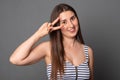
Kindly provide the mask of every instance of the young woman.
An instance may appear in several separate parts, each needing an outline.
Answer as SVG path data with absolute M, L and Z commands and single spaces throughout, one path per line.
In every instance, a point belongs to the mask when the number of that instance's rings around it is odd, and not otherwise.
M 16 65 L 29 65 L 37 62 L 41 60 L 41 59 L 45 59 L 45 60 L 47 67 L 47 71 L 48 79 L 51 80 L 93 80 L 93 52 L 91 48 L 85 45 L 83 40 L 80 28 L 80 25 L 78 17 L 74 9 L 70 6 L 66 4 L 59 4 L 53 9 L 50 20 L 50 24 L 49 22 L 44 23 L 35 33 L 18 47 L 11 56 L 10 58 L 10 62 Z M 35 47 L 33 47 L 37 41 L 38 42 L 42 38 L 49 34 L 50 36 L 50 41 L 43 42 L 38 45 Z

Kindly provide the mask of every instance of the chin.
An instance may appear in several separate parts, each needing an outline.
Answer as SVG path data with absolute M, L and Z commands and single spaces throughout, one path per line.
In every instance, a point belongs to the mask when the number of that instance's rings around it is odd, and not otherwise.
M 77 33 L 73 34 L 68 35 L 69 38 L 75 38 L 77 34 Z

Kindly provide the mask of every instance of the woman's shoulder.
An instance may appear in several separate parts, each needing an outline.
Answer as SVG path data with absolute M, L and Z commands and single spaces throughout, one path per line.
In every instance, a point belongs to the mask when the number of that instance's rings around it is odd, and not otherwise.
M 84 46 L 87 46 L 88 50 L 88 53 L 89 57 L 93 57 L 93 50 L 91 46 L 86 45 Z
M 44 41 L 39 44 L 50 45 L 50 41 L 48 40 L 46 41 Z
M 49 41 L 45 41 L 39 44 L 40 45 L 42 46 L 42 49 L 44 52 L 46 54 L 44 59 L 45 59 L 46 64 L 50 64 L 51 62 L 50 58 L 51 60 L 51 42 Z
M 85 44 L 82 45 L 88 49 L 88 53 L 89 55 L 93 55 L 93 51 L 92 47 Z
M 50 41 L 43 41 L 45 42 L 40 42 L 38 46 L 40 46 L 44 49 L 52 47 L 51 46 L 51 45 Z
M 44 42 L 40 42 L 37 46 L 37 49 L 42 52 L 46 54 L 47 55 L 50 53 L 51 49 L 51 45 L 50 41 L 42 41 Z

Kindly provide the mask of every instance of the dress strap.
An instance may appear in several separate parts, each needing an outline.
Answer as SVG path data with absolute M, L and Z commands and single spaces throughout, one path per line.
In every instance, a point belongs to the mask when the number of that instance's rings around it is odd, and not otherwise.
M 88 56 L 89 58 L 88 53 L 88 46 L 84 45 L 84 52 L 86 57 L 87 63 L 88 61 Z

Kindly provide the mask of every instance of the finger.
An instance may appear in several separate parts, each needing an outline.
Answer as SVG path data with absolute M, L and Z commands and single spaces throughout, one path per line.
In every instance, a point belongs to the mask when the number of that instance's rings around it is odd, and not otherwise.
M 53 26 L 52 31 L 55 30 L 61 29 L 63 26 L 62 25 L 60 26 L 54 27 Z
M 60 18 L 58 16 L 57 19 L 55 19 L 52 23 L 52 25 L 54 25 L 58 22 Z
M 54 26 L 52 24 L 52 23 L 48 23 L 48 27 Z
M 51 32 L 53 27 L 48 27 L 50 28 L 47 28 L 48 33 Z

